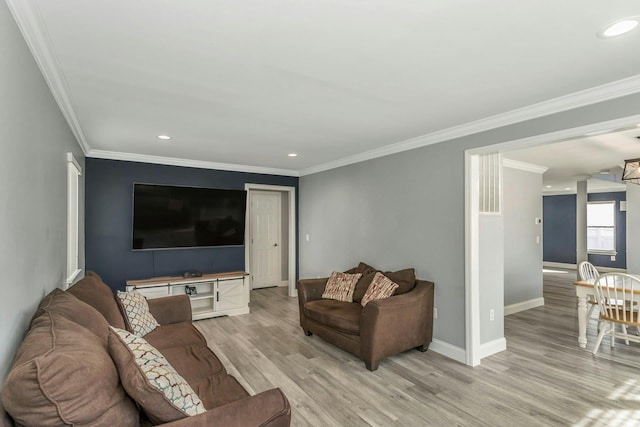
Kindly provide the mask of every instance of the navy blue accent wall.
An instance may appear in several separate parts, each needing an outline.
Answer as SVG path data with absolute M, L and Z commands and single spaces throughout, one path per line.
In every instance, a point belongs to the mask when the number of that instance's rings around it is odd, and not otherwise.
M 543 261 L 576 264 L 576 195 L 560 195 L 556 196 L 543 196 Z
M 124 290 L 126 280 L 172 275 L 179 275 L 188 270 L 198 270 L 206 273 L 245 270 L 245 246 L 145 251 L 132 251 L 132 195 L 134 182 L 158 184 L 193 186 L 227 189 L 244 189 L 246 183 L 287 186 L 296 188 L 296 204 L 298 199 L 298 177 L 292 177 L 203 169 L 123 161 L 86 158 L 85 170 L 85 245 L 86 269 L 96 271 L 113 290 Z M 298 233 L 296 224 L 296 242 Z
M 559 195 L 557 196 L 543 196 L 543 203 L 543 257 L 544 261 L 576 264 L 576 195 Z M 610 260 L 610 255 L 589 254 L 588 258 L 590 262 L 597 266 L 605 267 L 626 268 L 626 212 L 620 212 L 620 201 L 626 201 L 626 192 L 612 192 L 610 193 L 596 193 L 588 194 L 588 201 L 616 201 L 616 249 L 617 253 L 615 262 Z

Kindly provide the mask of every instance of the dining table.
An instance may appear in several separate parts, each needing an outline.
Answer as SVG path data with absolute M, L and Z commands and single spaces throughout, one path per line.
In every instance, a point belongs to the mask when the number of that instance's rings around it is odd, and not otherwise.
M 587 344 L 586 330 L 588 321 L 587 314 L 588 316 L 588 301 L 589 297 L 594 295 L 594 285 L 597 279 L 592 279 L 577 280 L 574 283 L 578 300 L 578 342 L 580 347 L 585 348 Z M 640 294 L 640 290 L 634 290 L 634 294 Z M 640 278 L 640 275 L 634 275 L 633 276 Z

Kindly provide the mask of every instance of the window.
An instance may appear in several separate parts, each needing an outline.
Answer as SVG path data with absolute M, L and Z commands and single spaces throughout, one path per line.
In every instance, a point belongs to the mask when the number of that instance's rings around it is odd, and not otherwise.
M 67 153 L 67 260 L 66 283 L 67 287 L 71 286 L 75 281 L 81 271 L 79 267 L 79 178 L 82 173 L 81 168 L 72 153 Z
M 587 245 L 589 253 L 595 253 L 616 254 L 615 237 L 615 201 L 608 201 L 606 202 L 589 202 L 587 205 Z

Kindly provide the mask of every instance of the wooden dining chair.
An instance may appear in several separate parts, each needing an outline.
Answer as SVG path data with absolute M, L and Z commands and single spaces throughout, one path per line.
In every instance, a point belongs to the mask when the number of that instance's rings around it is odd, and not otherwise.
M 597 279 L 600 275 L 598 271 L 594 265 L 588 261 L 581 261 L 578 266 L 578 272 L 581 280 L 586 280 Z M 588 309 L 587 319 L 591 319 L 594 310 L 598 303 L 594 296 L 592 296 L 587 299 L 587 303 L 590 304 L 589 311 Z
M 611 347 L 614 347 L 615 339 L 619 338 L 624 339 L 627 345 L 629 341 L 640 342 L 640 336 L 628 335 L 626 331 L 628 326 L 640 327 L 640 323 L 638 315 L 638 303 L 640 299 L 640 280 L 633 276 L 622 273 L 607 273 L 597 278 L 594 287 L 595 297 L 600 309 L 599 321 L 602 322 L 593 353 L 596 354 L 604 336 L 608 334 L 611 338 Z M 618 332 L 615 327 L 617 323 L 621 326 L 622 332 Z

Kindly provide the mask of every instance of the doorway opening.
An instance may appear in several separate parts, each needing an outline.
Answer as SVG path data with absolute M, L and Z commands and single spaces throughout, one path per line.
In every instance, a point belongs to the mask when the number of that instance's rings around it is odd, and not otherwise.
M 244 184 L 247 192 L 247 214 L 245 240 L 245 271 L 250 274 L 249 279 L 252 289 L 274 286 L 287 286 L 288 295 L 292 297 L 297 296 L 295 285 L 296 271 L 296 230 L 295 187 L 254 184 Z
M 484 155 L 533 147 L 581 137 L 588 135 L 609 132 L 613 129 L 619 129 L 634 126 L 639 122 L 640 116 L 627 117 L 598 123 L 491 145 L 465 151 L 465 280 L 466 340 L 465 363 L 471 366 L 478 366 L 483 358 L 504 350 L 504 345 L 492 345 L 496 343 L 501 343 L 500 339 L 482 343 L 482 338 L 492 326 L 488 322 L 490 309 L 483 302 L 487 294 L 504 295 L 504 281 L 495 281 L 489 284 L 482 280 L 481 272 L 495 267 L 487 257 L 481 257 L 482 249 L 483 233 L 487 233 L 480 207 L 482 178 L 480 164 L 481 159 Z M 493 242 L 493 249 L 499 253 L 504 253 L 504 239 L 497 239 Z M 502 307 L 499 315 L 504 316 Z M 504 330 L 501 337 L 504 342 Z

